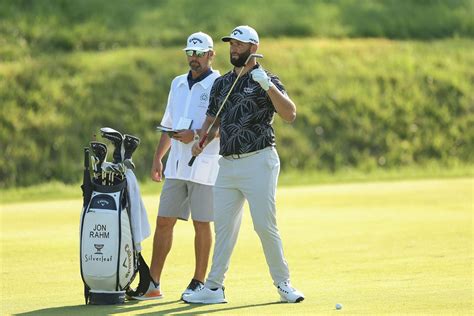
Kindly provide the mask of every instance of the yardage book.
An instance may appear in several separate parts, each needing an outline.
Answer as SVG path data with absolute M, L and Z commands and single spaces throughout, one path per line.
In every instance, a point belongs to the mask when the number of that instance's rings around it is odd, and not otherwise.
M 178 133 L 178 130 L 172 129 L 162 126 L 158 126 L 156 127 L 157 131 L 164 133 L 167 133 L 171 138 L 177 131 Z
M 192 119 L 181 117 L 176 128 L 177 129 L 174 129 L 162 126 L 161 125 L 156 127 L 156 128 L 158 131 L 166 133 L 171 137 L 176 133 L 181 130 L 190 129 L 190 128 L 192 124 Z

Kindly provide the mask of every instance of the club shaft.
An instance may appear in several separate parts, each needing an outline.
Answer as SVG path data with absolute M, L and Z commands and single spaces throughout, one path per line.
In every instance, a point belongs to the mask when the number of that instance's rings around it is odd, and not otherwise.
M 234 88 L 242 73 L 244 69 L 252 57 L 253 58 L 263 58 L 263 55 L 259 54 L 250 54 L 244 64 L 241 68 L 238 74 L 226 96 L 219 108 L 216 114 L 214 119 L 211 123 L 207 129 L 205 134 L 199 143 L 200 147 L 202 148 L 204 143 L 208 136 L 211 130 L 218 118 L 220 113 L 224 107 L 225 104 Z M 193 156 L 190 160 L 188 164 L 188 166 L 192 166 L 197 156 Z
M 247 59 L 245 62 L 244 66 L 242 66 L 239 72 L 237 77 L 234 81 L 231 87 L 224 100 L 219 108 L 217 113 L 216 114 L 214 119 L 208 128 L 205 134 L 209 134 L 218 117 L 224 106 L 227 100 L 234 88 L 244 69 L 252 57 L 253 58 L 263 58 L 263 55 L 259 54 L 251 54 Z

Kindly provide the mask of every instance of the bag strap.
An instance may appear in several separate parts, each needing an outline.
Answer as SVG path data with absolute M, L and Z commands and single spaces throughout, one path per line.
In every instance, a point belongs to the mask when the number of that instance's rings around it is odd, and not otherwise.
M 146 293 L 152 280 L 149 267 L 145 261 L 141 254 L 139 251 L 138 256 L 138 262 L 139 282 L 136 290 L 132 290 L 129 286 L 126 291 L 127 296 L 131 297 L 134 296 L 141 296 Z

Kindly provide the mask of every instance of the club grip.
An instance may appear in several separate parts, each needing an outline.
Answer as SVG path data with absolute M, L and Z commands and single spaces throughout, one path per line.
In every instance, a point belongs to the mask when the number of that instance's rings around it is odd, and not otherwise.
M 202 149 L 202 147 L 207 138 L 208 134 L 206 133 L 200 141 L 199 144 L 199 145 Z M 192 157 L 188 163 L 188 166 L 192 166 L 196 158 L 196 156 L 192 156 Z
M 90 158 L 89 152 L 90 154 L 90 152 L 88 147 L 85 147 L 84 150 L 84 168 L 85 170 L 89 170 Z
M 192 157 L 188 163 L 188 167 L 189 165 L 191 167 L 193 164 L 196 158 L 196 156 L 192 156 Z

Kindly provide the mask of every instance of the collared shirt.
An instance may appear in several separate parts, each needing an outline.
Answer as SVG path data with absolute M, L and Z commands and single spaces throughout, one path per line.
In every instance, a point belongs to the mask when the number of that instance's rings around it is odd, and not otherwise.
M 174 129 L 178 129 L 178 123 L 182 118 L 192 120 L 190 129 L 200 129 L 205 119 L 207 110 L 209 103 L 209 95 L 215 79 L 219 77 L 219 72 L 213 70 L 210 74 L 195 84 L 189 89 L 187 78 L 188 73 L 177 77 L 172 81 L 165 112 L 161 122 L 162 126 Z M 196 159 L 192 167 L 188 167 L 188 163 L 192 156 L 191 149 L 194 142 L 186 144 L 171 138 L 171 147 L 166 164 L 164 174 L 166 178 L 185 180 L 207 185 L 213 185 L 216 179 L 218 170 L 219 148 L 219 138 L 215 138 L 205 147 L 203 151 Z
M 253 80 L 249 71 L 240 77 L 219 115 L 220 119 L 220 154 L 224 156 L 235 154 L 241 154 L 251 152 L 262 149 L 269 146 L 275 146 L 275 135 L 272 126 L 273 118 L 276 111 L 267 92 L 263 90 L 259 84 Z M 206 115 L 215 117 L 218 110 L 235 80 L 238 76 L 234 71 L 230 71 L 217 79 L 214 83 L 211 93 L 209 108 Z M 272 82 L 282 93 L 286 94 L 284 87 L 278 77 L 265 70 Z M 254 68 L 259 67 L 258 63 Z
M 187 78 L 189 89 L 191 89 L 194 84 L 201 81 L 213 73 L 211 69 L 209 68 L 206 72 L 201 74 L 201 75 L 194 79 L 192 77 L 192 72 L 190 71 L 189 70 Z

